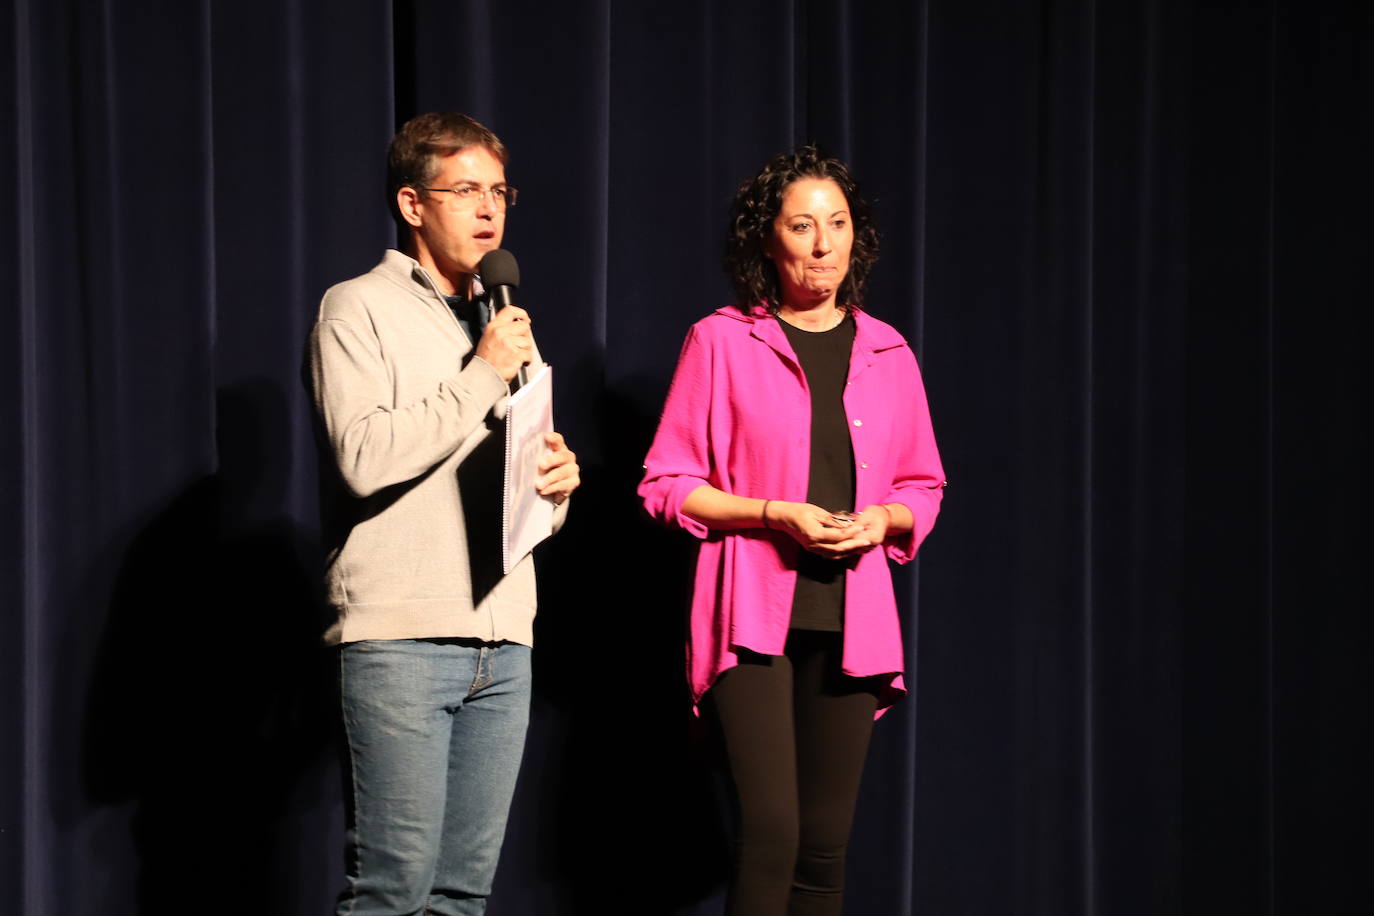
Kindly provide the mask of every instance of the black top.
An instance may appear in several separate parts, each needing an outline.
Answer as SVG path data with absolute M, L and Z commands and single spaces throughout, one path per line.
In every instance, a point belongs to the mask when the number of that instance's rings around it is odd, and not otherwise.
M 779 319 L 779 323 L 797 355 L 810 389 L 812 413 L 807 501 L 830 511 L 853 511 L 855 496 L 853 452 L 843 401 L 855 331 L 853 318 L 847 314 L 837 327 L 826 331 L 808 332 Z M 800 551 L 791 622 L 792 629 L 842 631 L 846 561 L 827 560 L 806 551 Z

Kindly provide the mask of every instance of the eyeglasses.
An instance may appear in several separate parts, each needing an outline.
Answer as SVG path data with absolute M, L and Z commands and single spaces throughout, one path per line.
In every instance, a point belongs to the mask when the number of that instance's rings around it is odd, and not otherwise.
M 428 192 L 441 192 L 453 194 L 455 201 L 461 205 L 474 207 L 489 195 L 492 208 L 502 210 L 515 206 L 518 193 L 516 188 L 506 185 L 498 185 L 486 188 L 474 183 L 465 183 L 451 188 L 423 188 L 419 189 Z

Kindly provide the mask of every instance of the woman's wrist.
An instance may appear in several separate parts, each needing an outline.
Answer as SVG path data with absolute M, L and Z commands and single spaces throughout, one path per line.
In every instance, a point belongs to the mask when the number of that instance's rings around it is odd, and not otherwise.
M 883 509 L 887 515 L 887 535 L 892 536 L 904 534 L 913 529 L 913 518 L 909 509 L 904 503 L 898 502 L 874 505 Z

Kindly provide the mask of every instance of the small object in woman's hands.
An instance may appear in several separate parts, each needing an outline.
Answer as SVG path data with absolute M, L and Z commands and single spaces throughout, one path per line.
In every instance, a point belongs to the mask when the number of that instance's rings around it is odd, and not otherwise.
M 828 527 L 837 527 L 842 528 L 847 527 L 854 523 L 858 518 L 857 514 L 847 511 L 837 511 L 831 513 L 830 517 L 834 524 Z

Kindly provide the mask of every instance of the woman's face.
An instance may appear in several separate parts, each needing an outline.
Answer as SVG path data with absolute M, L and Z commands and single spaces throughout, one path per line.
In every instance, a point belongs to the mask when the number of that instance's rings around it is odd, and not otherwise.
M 831 179 L 803 178 L 789 185 L 783 195 L 780 211 L 773 224 L 773 234 L 764 252 L 774 263 L 779 277 L 784 307 L 809 309 L 834 303 L 837 292 L 848 271 L 853 238 L 853 228 L 847 201 L 840 187 Z

